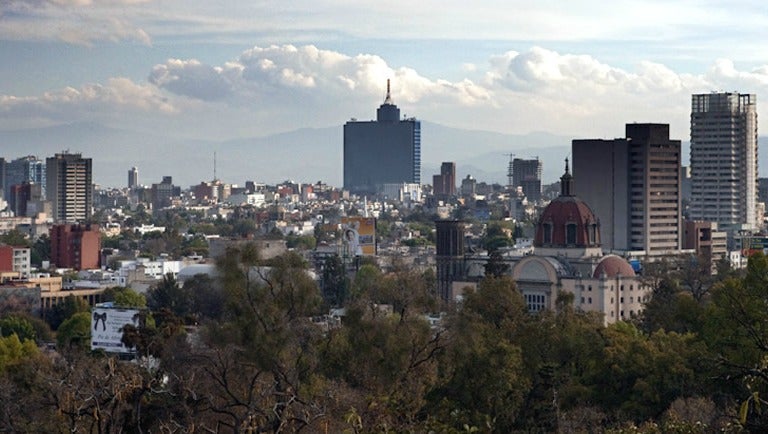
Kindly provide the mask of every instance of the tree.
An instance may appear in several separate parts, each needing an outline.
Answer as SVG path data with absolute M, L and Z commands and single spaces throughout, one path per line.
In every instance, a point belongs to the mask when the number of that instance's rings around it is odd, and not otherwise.
M 24 360 L 37 354 L 38 350 L 33 340 L 29 339 L 20 339 L 17 334 L 12 334 L 10 335 L 0 337 L 0 373 L 1 373 L 11 366 L 21 363 Z
M 144 295 L 137 292 L 130 288 L 122 287 L 112 287 L 105 290 L 103 296 L 104 301 L 112 301 L 117 307 L 134 308 L 143 308 L 147 306 L 147 301 Z
M 74 295 L 69 295 L 61 302 L 55 305 L 49 310 L 44 313 L 44 317 L 53 330 L 57 330 L 62 323 L 64 321 L 77 313 L 84 312 L 90 312 L 90 307 L 86 301 L 79 297 L 75 297 Z
M 253 243 L 229 249 L 218 259 L 217 266 L 223 288 L 228 295 L 227 316 L 232 319 L 222 324 L 210 324 L 205 335 L 206 348 L 193 352 L 192 356 L 200 370 L 194 375 L 207 384 L 206 395 L 212 417 L 219 423 L 236 432 L 249 429 L 258 432 L 296 431 L 313 425 L 324 414 L 321 406 L 316 405 L 318 390 L 313 386 L 318 380 L 316 350 L 322 331 L 311 323 L 311 317 L 317 314 L 321 299 L 318 288 L 305 269 L 306 264 L 300 257 L 290 252 L 272 260 L 270 270 L 260 267 L 259 251 Z
M 152 287 L 147 292 L 147 305 L 153 311 L 158 311 L 162 309 L 167 309 L 175 315 L 181 318 L 188 316 L 191 312 L 191 301 L 186 290 L 184 291 L 172 273 L 168 273 L 163 276 L 162 280 Z
M 347 406 L 353 408 L 357 422 L 365 431 L 378 432 L 389 430 L 396 432 L 419 431 L 419 413 L 425 405 L 427 392 L 431 390 L 437 380 L 438 355 L 443 351 L 445 344 L 445 333 L 441 330 L 432 330 L 422 317 L 410 316 L 403 319 L 399 316 L 372 315 L 363 305 L 356 305 L 349 308 L 342 328 L 330 330 L 322 354 L 322 368 L 325 375 L 332 379 L 348 386 L 349 390 L 342 389 L 352 396 Z
M 85 350 L 90 348 L 91 327 L 91 316 L 89 312 L 81 312 L 75 314 L 63 322 L 58 329 L 57 334 L 57 341 L 59 349 L 77 348 L 81 350 Z
M 510 227 L 506 222 L 496 221 L 490 221 L 487 225 L 485 234 L 482 241 L 483 246 L 488 252 L 514 244 L 514 239 L 509 235 L 510 231 L 514 235 L 514 226 Z
M 441 383 L 430 393 L 429 412 L 455 430 L 470 427 L 490 432 L 511 432 L 530 386 L 530 380 L 525 377 L 523 366 L 523 352 L 514 338 L 527 317 L 524 301 L 509 277 L 483 279 L 476 292 L 472 291 L 465 294 L 464 307 L 449 320 L 447 327 L 453 338 L 441 359 L 440 368 Z
M 184 282 L 183 291 L 191 301 L 191 306 L 190 308 L 192 316 L 196 321 L 207 319 L 212 320 L 219 320 L 224 316 L 225 305 L 227 300 L 226 295 L 218 283 L 205 274 L 198 274 Z
M 593 400 L 611 413 L 616 414 L 619 420 L 633 420 L 639 422 L 658 417 L 678 398 L 697 394 L 705 383 L 704 378 L 705 368 L 701 365 L 704 358 L 704 347 L 696 343 L 694 334 L 681 334 L 673 332 L 657 331 L 646 337 L 630 323 L 620 322 L 607 327 L 603 334 L 605 344 L 601 356 L 595 361 L 594 368 L 589 374 Z
M 752 431 L 763 431 L 768 429 L 768 420 L 764 412 L 759 411 L 760 403 L 768 394 L 768 367 L 765 362 L 768 355 L 768 258 L 760 253 L 750 257 L 744 278 L 731 278 L 715 286 L 712 291 L 712 299 L 706 314 L 706 320 L 702 334 L 705 342 L 715 358 L 718 383 L 738 400 L 744 403 L 743 426 Z
M 43 261 L 47 261 L 50 260 L 51 244 L 49 236 L 46 234 L 42 234 L 32 245 L 30 255 L 31 256 L 30 261 L 33 265 L 41 266 Z
M 700 331 L 705 314 L 705 309 L 692 295 L 689 291 L 682 290 L 675 280 L 663 278 L 658 283 L 644 309 L 640 317 L 641 328 L 648 333 L 660 330 L 673 331 L 681 333 Z
M 0 236 L 0 243 L 2 243 L 13 246 L 26 247 L 30 247 L 31 243 L 27 235 L 24 233 L 16 229 L 11 230 L 6 232 Z
M 30 340 L 34 341 L 36 338 L 36 333 L 34 328 L 30 321 L 19 316 L 8 316 L 0 319 L 0 336 L 5 337 L 15 335 L 22 341 L 26 340 Z
M 488 260 L 484 266 L 485 271 L 485 275 L 491 277 L 496 278 L 501 277 L 507 274 L 510 268 L 510 266 L 504 259 L 503 255 L 497 250 L 492 250 L 489 254 Z
M 712 264 L 711 257 L 704 255 L 691 255 L 678 258 L 680 280 L 684 289 L 688 290 L 696 301 L 701 303 L 715 281 L 715 277 L 712 274 Z

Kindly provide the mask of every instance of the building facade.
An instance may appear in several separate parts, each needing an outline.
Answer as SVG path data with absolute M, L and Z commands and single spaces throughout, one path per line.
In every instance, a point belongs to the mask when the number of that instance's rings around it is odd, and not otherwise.
M 139 177 L 138 168 L 136 167 L 132 167 L 128 172 L 128 181 L 127 185 L 129 189 L 133 189 L 139 186 Z
M 31 268 L 30 257 L 30 253 L 31 249 L 27 247 L 4 245 L 0 245 L 0 272 L 9 272 L 18 273 L 19 277 L 25 278 L 29 276 Z
M 40 160 L 34 156 L 31 155 L 19 158 L 7 163 L 5 169 L 4 196 L 8 201 L 11 196 L 11 188 L 15 185 L 22 185 L 25 181 L 43 186 L 43 196 L 45 195 L 46 175 L 46 161 Z
M 542 190 L 541 186 L 542 170 L 542 163 L 538 158 L 532 159 L 525 159 L 515 158 L 512 162 L 512 187 L 522 187 L 523 192 L 529 202 L 538 202 L 541 198 Z
M 440 175 L 433 175 L 433 194 L 437 197 L 444 199 L 456 196 L 457 191 L 456 188 L 456 166 L 455 162 L 444 162 L 441 164 Z
M 718 261 L 726 257 L 728 253 L 727 248 L 727 233 L 718 230 L 717 223 L 687 220 L 683 224 L 684 231 L 683 244 L 683 249 L 691 249 L 701 258 L 710 262 L 713 273 L 716 272 L 716 265 Z
M 95 224 L 60 224 L 52 226 L 50 230 L 51 254 L 51 263 L 57 267 L 74 269 L 79 270 L 99 268 L 100 248 L 100 241 L 101 237 L 99 226 Z
M 8 201 L 8 205 L 15 215 L 21 217 L 27 216 L 31 217 L 38 213 L 43 211 L 42 206 L 43 198 L 41 185 L 25 181 L 22 183 L 11 186 L 11 192 Z
M 150 200 L 153 210 L 158 210 L 170 206 L 172 202 L 172 198 L 180 194 L 180 188 L 173 185 L 172 176 L 163 176 L 161 183 L 153 183 L 151 187 Z
M 691 178 L 692 186 L 690 216 L 692 220 L 714 222 L 731 236 L 742 230 L 754 231 L 760 226 L 756 212 L 758 161 L 758 137 L 756 95 L 732 93 L 693 94 L 691 117 Z
M 436 228 L 436 266 L 437 288 L 438 295 L 445 301 L 455 300 L 460 292 L 453 289 L 453 282 L 464 280 L 466 276 L 464 255 L 465 257 L 465 223 L 457 220 L 439 220 L 435 222 Z
M 570 175 L 567 161 L 566 170 L 561 179 L 561 194 L 547 205 L 538 218 L 531 250 L 503 253 L 501 259 L 510 267 L 508 272 L 525 301 L 528 311 L 532 313 L 557 309 L 558 298 L 562 295 L 572 296 L 572 307 L 585 312 L 592 312 L 602 318 L 604 325 L 630 319 L 639 315 L 651 295 L 651 289 L 643 283 L 630 263 L 623 257 L 613 254 L 605 255 L 601 248 L 600 222 L 588 204 L 573 193 L 574 177 Z M 455 299 L 463 288 L 474 286 L 484 273 L 482 264 L 490 261 L 490 255 L 478 256 L 467 254 L 460 256 L 461 241 L 454 235 L 453 222 L 445 222 L 443 229 L 437 221 L 437 273 L 438 287 L 442 292 L 452 288 L 450 295 Z M 456 281 L 462 278 L 466 281 Z
M 681 247 L 681 141 L 669 139 L 669 124 L 626 124 L 626 138 L 577 140 L 572 141 L 573 171 L 578 180 L 575 186 L 576 194 L 590 204 L 601 224 L 602 246 L 605 251 L 628 252 L 639 252 L 651 256 L 660 256 L 678 251 Z
M 92 162 L 91 158 L 84 158 L 78 153 L 58 153 L 54 157 L 46 159 L 46 190 L 47 198 L 51 202 L 52 216 L 56 222 L 82 222 L 87 220 L 92 216 L 93 202 Z
M 343 156 L 344 178 L 344 188 L 355 194 L 374 194 L 379 192 L 384 184 L 410 183 L 421 184 L 421 133 L 420 122 L 414 118 L 400 120 L 400 110 L 392 101 L 388 80 L 385 102 L 377 109 L 377 119 L 373 121 L 359 121 L 352 119 L 344 125 L 344 152 Z

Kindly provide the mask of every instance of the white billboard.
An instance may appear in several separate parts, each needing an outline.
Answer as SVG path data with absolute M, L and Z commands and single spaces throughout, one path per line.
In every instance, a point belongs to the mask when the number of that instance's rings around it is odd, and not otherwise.
M 95 307 L 92 309 L 91 322 L 91 350 L 101 350 L 109 352 L 130 353 L 135 352 L 135 349 L 126 347 L 122 342 L 123 332 L 123 327 L 128 324 L 139 327 L 140 321 L 139 310 L 135 309 L 123 309 L 113 308 Z

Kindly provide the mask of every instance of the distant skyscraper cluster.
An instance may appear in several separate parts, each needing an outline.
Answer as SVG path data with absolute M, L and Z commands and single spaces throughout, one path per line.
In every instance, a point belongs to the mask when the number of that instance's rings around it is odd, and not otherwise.
M 11 188 L 15 185 L 20 185 L 26 182 L 32 184 L 36 184 L 42 187 L 44 196 L 46 181 L 46 162 L 32 155 L 18 158 L 6 163 L 5 168 L 4 197 L 8 200 L 12 197 Z
M 82 158 L 81 154 L 72 154 L 64 152 L 47 159 L 43 159 L 30 155 L 9 160 L 0 157 L 0 182 L 2 194 L 12 215 L 32 217 L 39 215 L 46 215 L 58 222 L 70 222 L 85 221 L 92 215 L 93 199 L 92 164 L 90 158 Z
M 385 184 L 421 184 L 421 131 L 420 122 L 414 118 L 400 120 L 400 109 L 392 102 L 389 79 L 384 103 L 377 110 L 377 119 L 373 121 L 363 121 L 351 120 L 344 125 L 343 168 L 344 188 L 355 194 L 373 194 L 381 192 Z
M 757 120 L 755 95 L 732 93 L 712 93 L 692 95 L 690 169 L 691 179 L 689 224 L 683 223 L 683 171 L 681 167 L 681 141 L 669 139 L 669 124 L 626 124 L 626 138 L 606 140 L 598 139 L 574 140 L 572 144 L 573 164 L 577 194 L 592 206 L 600 222 L 603 247 L 613 251 L 640 252 L 654 257 L 692 247 L 697 233 L 709 241 L 711 232 L 726 231 L 731 240 L 742 231 L 756 231 L 760 225 L 757 209 Z

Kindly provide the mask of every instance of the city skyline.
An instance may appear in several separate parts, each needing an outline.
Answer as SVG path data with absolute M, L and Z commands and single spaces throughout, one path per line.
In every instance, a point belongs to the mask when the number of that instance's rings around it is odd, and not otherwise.
M 6 129 L 91 120 L 149 131 L 160 128 L 188 137 L 229 138 L 289 131 L 295 126 L 320 127 L 339 125 L 351 117 L 367 118 L 370 101 L 382 98 L 387 77 L 397 83 L 393 98 L 419 118 L 452 126 L 520 134 L 538 130 L 584 138 L 621 136 L 621 125 L 631 122 L 669 122 L 673 137 L 688 138 L 687 105 L 691 93 L 736 89 L 760 95 L 768 86 L 768 50 L 759 43 L 766 38 L 768 14 L 752 2 L 677 3 L 621 1 L 608 6 L 582 1 L 565 6 L 545 3 L 533 6 L 485 1 L 470 8 L 434 2 L 348 5 L 336 2 L 271 6 L 237 1 L 225 8 L 179 1 L 125 0 L 98 2 L 87 0 L 16 0 L 0 5 L 0 53 L 15 65 L 0 74 L 0 128 Z M 554 109 L 562 114 L 556 118 L 542 116 Z

